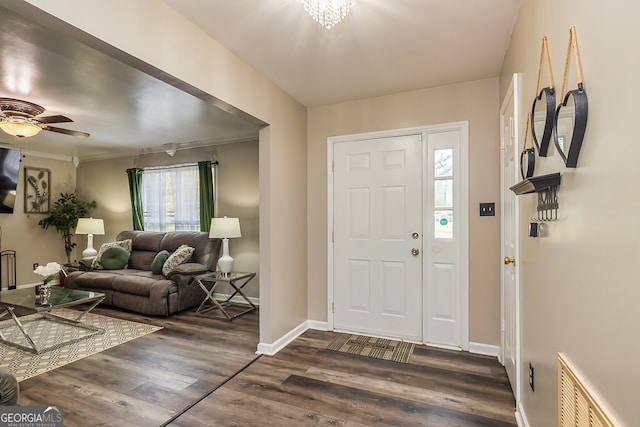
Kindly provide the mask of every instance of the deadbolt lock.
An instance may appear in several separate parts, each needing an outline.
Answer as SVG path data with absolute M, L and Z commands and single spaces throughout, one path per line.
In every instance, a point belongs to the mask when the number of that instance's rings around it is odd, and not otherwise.
M 412 237 L 415 241 L 416 240 L 420 237 L 419 233 L 415 232 L 413 234 L 412 232 Z

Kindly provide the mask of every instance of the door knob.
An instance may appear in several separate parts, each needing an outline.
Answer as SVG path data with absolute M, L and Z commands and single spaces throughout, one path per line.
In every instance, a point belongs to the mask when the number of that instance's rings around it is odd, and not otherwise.
M 510 264 L 514 264 L 515 267 L 516 260 L 515 257 L 511 258 L 507 256 L 505 256 L 504 259 L 504 264 L 506 265 Z
M 414 248 L 411 249 L 411 253 L 414 257 L 415 256 L 419 255 L 420 251 L 418 250 L 420 249 Z

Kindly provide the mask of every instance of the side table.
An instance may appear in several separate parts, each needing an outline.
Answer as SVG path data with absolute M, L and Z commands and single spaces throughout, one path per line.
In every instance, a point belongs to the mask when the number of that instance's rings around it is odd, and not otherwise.
M 208 313 L 213 310 L 219 309 L 224 315 L 230 321 L 240 316 L 258 309 L 249 299 L 242 290 L 256 275 L 256 273 L 236 272 L 225 273 L 217 271 L 196 276 L 196 281 L 206 295 L 204 299 L 196 311 L 196 316 L 204 316 Z M 217 286 L 220 282 L 229 284 L 235 291 L 223 301 L 218 301 L 214 296 L 214 292 Z M 249 306 L 249 308 L 231 316 L 225 308 L 235 304 L 232 300 L 238 294 L 242 297 Z

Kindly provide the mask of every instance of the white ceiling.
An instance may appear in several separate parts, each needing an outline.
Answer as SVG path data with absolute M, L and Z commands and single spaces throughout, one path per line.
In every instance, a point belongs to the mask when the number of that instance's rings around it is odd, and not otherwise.
M 521 0 L 359 0 L 346 19 L 331 30 L 324 29 L 308 16 L 299 0 L 163 0 L 261 72 L 306 107 L 498 76 Z M 157 150 L 174 144 L 180 147 L 209 144 L 253 137 L 263 123 L 103 43 L 64 25 L 28 3 L 12 0 L 3 2 L 0 16 L 0 97 L 18 98 L 40 104 L 48 110 L 42 115 L 66 115 L 75 121 L 54 126 L 88 132 L 92 135 L 85 139 L 43 131 L 35 137 L 20 140 L 0 132 L 0 144 L 41 152 L 89 159 Z
M 330 30 L 321 27 L 304 11 L 301 0 L 163 0 L 255 68 L 259 70 L 306 107 L 498 76 L 520 5 L 520 0 L 358 0 L 346 19 Z

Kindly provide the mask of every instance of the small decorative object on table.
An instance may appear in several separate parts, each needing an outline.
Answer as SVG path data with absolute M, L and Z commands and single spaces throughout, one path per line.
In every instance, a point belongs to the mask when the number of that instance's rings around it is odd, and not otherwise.
M 36 301 L 41 305 L 48 305 L 50 300 L 51 292 L 51 282 L 62 268 L 61 265 L 55 262 L 50 262 L 45 266 L 38 266 L 33 272 L 45 277 L 42 284 L 35 287 L 36 297 Z

